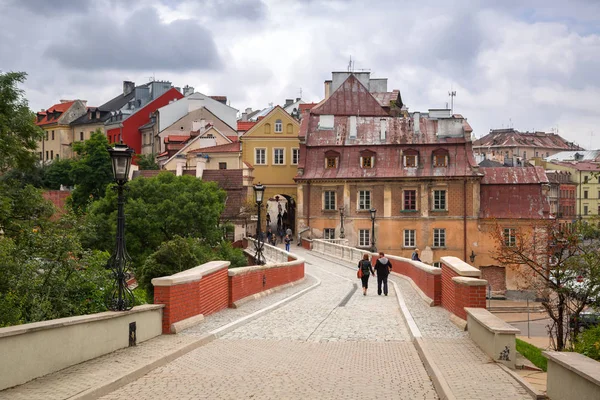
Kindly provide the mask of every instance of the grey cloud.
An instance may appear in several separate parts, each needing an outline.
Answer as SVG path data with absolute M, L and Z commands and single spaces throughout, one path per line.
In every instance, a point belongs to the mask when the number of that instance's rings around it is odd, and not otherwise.
M 220 59 L 210 32 L 192 20 L 177 20 L 165 25 L 161 22 L 155 10 L 151 8 L 144 8 L 132 13 L 122 25 L 108 17 L 89 16 L 75 23 L 69 31 L 69 39 L 52 45 L 46 51 L 47 56 L 56 60 L 65 67 L 77 69 L 104 70 L 102 69 L 160 71 L 164 70 L 181 71 L 213 69 L 221 65 Z
M 52 15 L 68 13 L 83 13 L 87 12 L 92 2 L 91 0 L 11 0 L 8 1 L 11 6 L 22 8 L 40 15 Z
M 185 1 L 177 0 L 160 0 L 163 5 L 175 9 L 182 5 L 186 5 L 196 11 L 196 16 L 200 18 L 205 17 L 224 19 L 243 19 L 252 21 L 261 19 L 266 16 L 267 8 L 262 0 L 189 0 Z

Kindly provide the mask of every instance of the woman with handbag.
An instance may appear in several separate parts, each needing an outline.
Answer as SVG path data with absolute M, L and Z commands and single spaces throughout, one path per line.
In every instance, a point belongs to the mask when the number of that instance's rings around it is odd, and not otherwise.
M 370 274 L 374 273 L 373 269 L 369 260 L 369 255 L 365 253 L 362 260 L 359 261 L 358 266 L 357 276 L 362 280 L 363 295 L 366 296 L 368 287 L 368 281 Z

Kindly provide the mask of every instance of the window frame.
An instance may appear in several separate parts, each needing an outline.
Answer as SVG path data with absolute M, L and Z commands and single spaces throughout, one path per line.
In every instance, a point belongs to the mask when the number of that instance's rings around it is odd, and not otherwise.
M 418 164 L 418 155 L 414 154 L 408 154 L 403 156 L 403 163 L 405 168 L 417 168 Z M 414 165 L 412 162 L 409 166 L 408 159 L 409 161 L 409 156 L 411 160 L 414 160 Z
M 414 229 L 404 229 L 403 234 L 403 247 L 406 248 L 416 248 L 416 230 Z
M 285 148 L 273 148 L 273 165 L 286 165 L 285 162 Z M 280 151 L 281 161 L 282 162 L 277 162 L 278 160 L 277 151 Z
M 402 210 L 404 211 L 408 211 L 413 212 L 418 210 L 417 203 L 417 190 L 415 189 L 405 189 L 403 190 L 402 199 Z M 414 198 L 412 199 L 414 202 L 414 208 L 407 208 L 407 194 L 411 192 L 414 193 Z
M 357 195 L 357 210 L 360 211 L 368 211 L 372 208 L 371 190 L 358 190 Z M 363 198 L 364 207 L 361 208 L 361 198 Z M 367 197 L 368 199 L 368 206 L 367 203 Z
M 361 164 L 361 168 L 365 169 L 369 169 L 373 168 L 373 157 L 360 157 Z
M 294 165 L 298 165 L 300 152 L 298 151 L 301 149 L 297 148 L 292 148 L 291 151 L 291 164 Z
M 359 229 L 358 236 L 358 247 L 367 247 L 371 246 L 371 239 L 370 234 L 371 236 L 371 230 L 369 229 Z M 366 239 L 366 243 L 365 245 L 365 241 Z
M 432 247 L 435 248 L 445 248 L 446 246 L 446 229 L 444 228 L 433 228 L 433 243 Z
M 337 194 L 335 190 L 324 190 L 323 193 L 323 210 L 326 211 L 336 211 L 336 208 Z M 333 196 L 333 199 L 330 197 Z
M 517 239 L 516 235 L 517 231 L 516 228 L 512 228 L 508 227 L 510 228 L 503 228 L 502 235 L 503 241 L 503 245 L 506 247 L 515 247 L 517 243 Z
M 447 190 L 445 189 L 433 189 L 432 192 L 432 207 L 431 211 L 447 211 L 448 202 L 447 201 Z M 442 198 L 436 199 L 436 194 L 438 193 L 443 193 L 443 200 Z M 437 204 L 436 206 L 436 202 L 441 203 L 443 202 L 443 208 L 439 208 L 442 204 Z
M 327 239 L 331 240 L 335 239 L 335 228 L 324 228 L 323 233 L 323 238 L 327 240 Z
M 226 170 L 227 168 L 227 162 L 219 162 L 219 170 Z M 221 167 L 224 166 L 224 168 Z
M 338 160 L 337 162 L 338 158 L 336 157 L 326 157 L 325 160 L 325 169 L 333 169 L 337 168 Z M 333 161 L 333 165 L 330 165 L 330 161 Z
M 445 154 L 434 154 L 433 157 L 433 167 L 436 168 L 443 168 L 448 166 L 448 156 Z M 442 160 L 441 164 L 437 161 Z
M 254 155 L 254 165 L 267 165 L 267 155 L 266 148 L 262 147 L 260 148 L 255 148 Z M 258 152 L 261 151 L 262 151 L 264 160 L 263 161 L 262 163 L 258 162 Z
M 281 119 L 277 119 L 275 122 L 274 127 L 274 133 L 283 133 L 283 123 Z

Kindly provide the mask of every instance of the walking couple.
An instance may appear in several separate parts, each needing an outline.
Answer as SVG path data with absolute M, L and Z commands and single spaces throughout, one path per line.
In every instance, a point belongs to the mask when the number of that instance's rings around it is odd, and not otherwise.
M 378 295 L 382 295 L 382 285 L 384 295 L 388 296 L 388 284 L 387 279 L 392 267 L 390 260 L 386 257 L 383 252 L 379 252 L 379 257 L 375 265 L 375 270 L 372 266 L 368 254 L 364 254 L 363 259 L 359 262 L 357 275 L 359 276 L 362 282 L 363 294 L 366 297 L 368 286 L 368 282 L 370 275 L 376 273 L 377 279 Z

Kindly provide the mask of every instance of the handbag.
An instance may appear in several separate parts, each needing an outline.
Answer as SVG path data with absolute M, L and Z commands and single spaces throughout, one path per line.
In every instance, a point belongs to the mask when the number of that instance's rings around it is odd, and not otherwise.
M 364 276 L 363 275 L 362 266 L 360 266 L 357 272 L 357 278 L 360 279 Z

